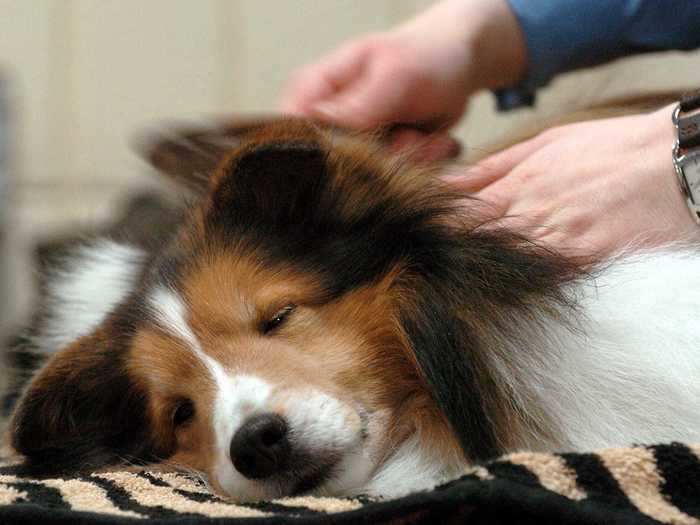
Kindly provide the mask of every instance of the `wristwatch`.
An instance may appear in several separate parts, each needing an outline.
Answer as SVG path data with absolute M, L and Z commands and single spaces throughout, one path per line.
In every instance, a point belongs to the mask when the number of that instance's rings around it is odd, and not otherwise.
M 700 224 L 700 89 L 683 97 L 674 110 L 672 119 L 677 132 L 677 137 L 673 149 L 673 162 L 681 188 L 685 196 L 690 210 L 695 220 Z

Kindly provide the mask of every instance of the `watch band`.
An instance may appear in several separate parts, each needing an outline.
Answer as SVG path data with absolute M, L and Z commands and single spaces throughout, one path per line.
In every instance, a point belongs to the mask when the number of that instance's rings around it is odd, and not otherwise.
M 677 132 L 677 137 L 673 149 L 673 162 L 678 178 L 679 183 L 684 194 L 689 208 L 696 221 L 700 225 L 700 89 L 683 97 L 674 110 L 672 119 Z

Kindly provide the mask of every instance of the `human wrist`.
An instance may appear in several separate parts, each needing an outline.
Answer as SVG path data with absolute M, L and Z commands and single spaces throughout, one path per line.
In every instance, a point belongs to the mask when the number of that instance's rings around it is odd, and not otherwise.
M 524 77 L 527 67 L 527 48 L 525 38 L 518 21 L 507 0 L 465 0 L 471 15 L 471 19 L 468 25 L 466 47 L 472 58 L 470 62 L 473 69 L 467 73 L 472 77 L 473 90 L 488 89 L 494 90 L 516 84 Z
M 676 177 L 671 154 L 676 135 L 672 120 L 674 105 L 668 105 L 650 112 L 633 116 L 631 122 L 632 129 L 636 130 L 636 143 L 639 151 L 645 151 L 652 155 L 655 176 L 660 183 L 668 184 L 670 182 L 675 182 Z
M 506 0 L 443 0 L 424 12 L 394 29 L 391 33 L 394 38 L 403 42 L 417 54 L 419 60 L 433 77 L 455 89 L 462 89 L 467 95 L 482 89 L 492 89 L 516 82 L 524 73 L 526 65 L 526 46 L 517 21 Z
M 676 103 L 650 112 L 630 117 L 630 125 L 626 128 L 633 140 L 628 148 L 631 166 L 637 166 L 635 172 L 648 173 L 646 186 L 643 181 L 640 191 L 646 196 L 646 205 L 663 211 L 664 217 L 659 216 L 654 220 L 675 224 L 692 225 L 694 214 L 689 208 L 686 198 L 686 192 L 674 166 L 672 151 L 677 135 L 672 119 Z
M 650 120 L 650 133 L 654 134 L 654 139 L 658 144 L 659 149 L 664 149 L 671 152 L 677 136 L 676 130 L 672 120 L 672 116 L 676 105 L 675 103 L 652 112 L 648 116 Z M 667 168 L 663 170 L 663 176 L 675 176 L 675 169 L 670 154 L 669 154 L 665 160 L 664 164 Z
M 414 53 L 417 63 L 425 67 L 424 75 L 455 90 L 465 90 L 470 58 L 468 40 L 469 27 L 461 21 L 465 16 L 465 7 L 469 4 L 469 0 L 444 0 L 435 4 L 415 17 L 400 25 L 390 32 L 392 37 L 401 42 Z

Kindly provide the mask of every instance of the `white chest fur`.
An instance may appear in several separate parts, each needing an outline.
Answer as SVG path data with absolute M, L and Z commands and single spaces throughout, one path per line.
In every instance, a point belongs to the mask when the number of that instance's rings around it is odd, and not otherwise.
M 572 291 L 579 299 L 581 318 L 573 329 L 551 320 L 531 329 L 528 348 L 511 348 L 515 366 L 505 372 L 506 379 L 525 392 L 554 421 L 561 437 L 552 443 L 533 443 L 533 448 L 554 448 L 562 450 L 590 450 L 603 447 L 677 440 L 700 441 L 700 272 L 700 252 L 688 249 L 669 249 L 616 259 L 593 280 L 577 286 Z

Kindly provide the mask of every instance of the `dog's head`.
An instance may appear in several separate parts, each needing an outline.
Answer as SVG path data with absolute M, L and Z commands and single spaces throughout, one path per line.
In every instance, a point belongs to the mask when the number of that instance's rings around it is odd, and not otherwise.
M 361 491 L 407 442 L 432 461 L 480 460 L 495 455 L 509 439 L 509 402 L 489 370 L 488 340 L 509 311 L 556 294 L 570 267 L 523 244 L 517 237 L 456 218 L 455 199 L 431 174 L 385 156 L 368 141 L 330 134 L 302 121 L 289 120 L 247 130 L 241 143 L 223 145 L 213 171 L 202 157 L 187 184 L 201 196 L 171 241 L 149 259 L 136 283 L 96 329 L 59 351 L 33 379 L 13 416 L 12 443 L 37 470 L 92 469 L 126 463 L 159 463 L 204 472 L 215 489 L 242 500 L 311 492 L 347 493 Z M 195 149 L 182 156 L 197 157 Z

